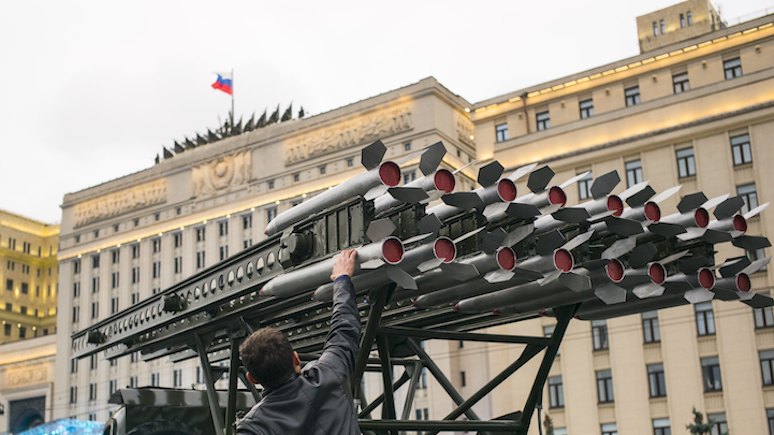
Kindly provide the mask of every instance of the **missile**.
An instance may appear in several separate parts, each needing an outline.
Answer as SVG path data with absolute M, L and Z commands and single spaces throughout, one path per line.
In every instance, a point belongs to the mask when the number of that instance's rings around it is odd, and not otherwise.
M 469 192 L 459 192 L 447 194 L 441 197 L 444 203 L 430 208 L 425 213 L 435 215 L 439 220 L 443 221 L 463 211 L 475 208 L 481 210 L 488 205 L 497 202 L 512 202 L 516 197 L 517 191 L 514 182 L 509 178 L 501 178 L 503 167 L 496 160 L 479 169 L 478 181 L 481 187 Z
M 591 301 L 583 303 L 576 314 L 576 318 L 583 320 L 600 320 L 607 319 L 661 309 L 679 306 L 689 304 L 681 292 L 676 294 L 671 294 L 656 298 L 639 300 L 632 300 L 622 304 L 608 305 L 601 301 Z
M 355 291 L 359 291 L 379 287 L 392 281 L 407 289 L 416 289 L 416 284 L 410 273 L 414 272 L 429 260 L 437 259 L 436 265 L 452 263 L 456 259 L 457 251 L 455 245 L 452 240 L 446 237 L 439 237 L 431 243 L 422 244 L 412 249 L 407 250 L 399 266 L 393 267 L 384 267 L 352 277 L 352 281 Z M 314 301 L 331 301 L 333 292 L 333 283 L 329 282 L 318 287 L 311 296 Z
M 428 293 L 479 277 L 496 270 L 508 271 L 512 271 L 516 263 L 516 255 L 510 247 L 504 246 L 499 248 L 493 253 L 482 252 L 471 257 L 461 259 L 457 262 L 457 266 L 463 266 L 451 270 L 442 268 L 429 271 L 419 276 L 416 281 L 418 289 L 421 293 Z
M 537 255 L 530 257 L 519 262 L 518 268 L 517 272 L 528 271 L 543 275 L 549 272 L 557 276 L 561 273 L 569 273 L 575 266 L 575 261 L 572 250 L 589 241 L 594 234 L 594 230 L 591 230 L 580 234 L 569 241 L 557 246 L 565 240 L 557 230 L 547 234 L 539 240 L 536 246 Z
M 329 281 L 331 272 L 336 260 L 335 256 L 280 275 L 267 282 L 260 291 L 260 295 L 266 296 L 289 297 L 317 287 Z M 397 237 L 389 236 L 382 240 L 362 246 L 356 249 L 357 253 L 358 266 L 355 272 L 355 276 L 363 269 L 374 269 L 382 266 L 399 264 L 404 257 L 404 245 Z
M 489 223 L 500 221 L 510 216 L 526 219 L 530 219 L 541 214 L 554 212 L 566 204 L 567 196 L 564 188 L 585 177 L 588 172 L 576 176 L 560 184 L 548 187 L 550 181 L 554 174 L 550 167 L 544 166 L 539 169 L 530 173 L 527 185 L 531 192 L 515 199 L 512 203 L 503 203 L 497 202 L 489 205 L 484 209 L 483 214 Z M 510 179 L 516 181 L 512 175 Z
M 364 196 L 369 199 L 369 192 L 381 185 L 391 187 L 397 186 L 401 180 L 401 169 L 394 161 L 381 161 L 387 149 L 380 140 L 362 149 L 362 162 L 368 171 L 352 178 L 302 203 L 279 214 L 266 227 L 265 234 L 269 236 L 280 232 L 312 215 L 325 209 L 357 196 Z

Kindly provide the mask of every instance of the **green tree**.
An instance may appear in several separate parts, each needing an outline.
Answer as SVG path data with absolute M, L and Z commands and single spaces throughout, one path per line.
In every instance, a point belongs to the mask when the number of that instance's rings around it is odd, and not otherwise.
M 704 414 L 699 411 L 697 411 L 695 407 L 692 410 L 693 418 L 693 422 L 685 426 L 692 435 L 709 435 L 712 429 L 713 424 L 715 423 L 711 418 L 707 418 L 706 424 L 704 421 Z
M 544 435 L 554 435 L 554 427 L 553 422 L 551 418 L 548 414 L 546 414 L 543 423 L 544 431 Z

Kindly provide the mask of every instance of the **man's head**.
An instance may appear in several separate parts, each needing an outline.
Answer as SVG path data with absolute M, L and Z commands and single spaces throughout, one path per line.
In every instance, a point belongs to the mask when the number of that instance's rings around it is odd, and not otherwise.
M 240 357 L 248 372 L 248 376 L 253 383 L 259 383 L 267 389 L 278 385 L 290 378 L 293 373 L 299 371 L 300 367 L 298 356 L 283 333 L 276 329 L 268 327 L 258 330 L 251 334 L 240 346 Z

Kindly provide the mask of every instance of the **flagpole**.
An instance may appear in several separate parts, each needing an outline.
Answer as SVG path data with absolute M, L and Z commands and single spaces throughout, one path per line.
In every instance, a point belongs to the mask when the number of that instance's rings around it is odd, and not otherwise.
M 235 114 L 234 111 L 234 89 L 235 85 L 234 76 L 234 69 L 232 68 L 231 72 L 232 88 L 232 92 L 231 96 L 232 100 L 231 109 L 231 126 L 233 129 L 234 123 Z

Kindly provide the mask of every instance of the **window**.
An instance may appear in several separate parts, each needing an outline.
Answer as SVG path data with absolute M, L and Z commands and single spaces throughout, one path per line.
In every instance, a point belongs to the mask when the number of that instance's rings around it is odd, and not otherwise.
M 743 214 L 759 206 L 758 201 L 757 192 L 755 184 L 747 184 L 745 185 L 737 186 L 737 195 L 742 197 L 744 201 L 744 205 L 741 210 L 742 215 Z
M 19 326 L 19 338 L 26 338 L 26 326 Z
M 320 166 L 319 167 L 319 174 L 323 175 L 326 174 L 326 166 L 324 165 Z
M 29 294 L 29 284 L 25 282 L 22 282 L 21 285 L 21 293 L 24 294 Z
M 131 295 L 131 300 L 132 306 L 140 301 L 139 292 L 132 292 Z
M 152 264 L 152 278 L 156 279 L 160 277 L 161 269 L 161 265 L 160 261 L 154 261 Z
M 132 284 L 135 284 L 139 282 L 140 278 L 140 270 L 139 266 L 134 266 L 132 269 Z
M 109 381 L 109 395 L 112 396 L 115 392 L 117 388 L 117 381 L 112 379 L 110 380 Z
M 769 435 L 774 435 L 774 409 L 766 409 L 769 432 Z
M 20 306 L 20 314 L 26 315 L 27 313 L 28 308 L 25 306 Z
M 659 31 L 658 24 L 656 21 L 653 21 L 652 24 L 652 33 L 654 37 L 659 35 Z
M 219 247 L 219 261 L 221 261 L 228 257 L 228 245 L 223 245 Z
M 138 357 L 137 352 L 132 352 L 130 355 L 130 361 L 131 363 L 135 363 L 138 361 Z
M 115 289 L 118 288 L 119 284 L 119 272 L 116 271 L 111 273 L 111 289 Z
M 708 418 L 712 423 L 712 428 L 709 435 L 728 435 L 728 426 L 726 417 L 725 413 L 716 413 L 714 414 L 708 414 Z
M 568 435 L 567 429 L 562 427 L 563 428 L 555 428 L 553 434 L 554 435 Z
M 671 429 L 669 419 L 654 419 L 652 423 L 653 425 L 653 435 L 671 435 Z
M 159 374 L 157 373 L 151 373 L 151 386 L 157 387 L 158 385 L 159 387 Z
M 139 243 L 134 243 L 131 248 L 132 252 L 132 259 L 138 259 L 139 257 L 140 248 Z
M 549 395 L 549 408 L 559 408 L 564 407 L 563 383 L 561 375 L 557 376 L 553 376 L 548 378 Z
M 725 60 L 723 64 L 725 79 L 728 80 L 743 76 L 741 61 L 739 57 L 736 58 Z
M 626 87 L 624 91 L 625 97 L 625 102 L 627 107 L 636 105 L 640 103 L 640 93 L 639 86 L 638 85 L 627 88 Z
M 408 143 L 404 143 L 404 151 L 410 151 L 412 147 L 412 146 L 411 142 L 406 142 Z
M 73 274 L 77 274 L 80 273 L 81 265 L 81 264 L 80 260 L 73 260 L 72 264 L 73 268 Z
M 659 26 L 660 34 L 662 34 L 662 35 L 666 33 L 665 30 L 665 24 L 664 19 L 660 19 L 659 22 Z
M 201 269 L 205 267 L 205 251 L 201 250 L 203 251 L 197 251 L 196 254 L 196 267 L 197 269 Z
M 132 388 L 137 388 L 138 384 L 138 380 L 137 376 L 131 376 L 129 380 L 129 387 Z
M 95 319 L 98 317 L 99 313 L 99 302 L 95 302 L 97 301 L 91 303 L 91 319 Z
M 592 99 L 586 99 L 579 102 L 580 119 L 590 118 L 594 113 L 594 107 Z
M 705 392 L 722 391 L 722 384 L 721 375 L 718 357 L 708 357 L 704 358 L 701 358 L 702 374 Z
M 663 364 L 659 363 L 660 364 L 653 364 L 647 365 L 649 392 L 651 398 L 660 397 L 665 397 L 666 395 L 665 377 Z
M 694 176 L 696 175 L 696 169 L 693 148 L 689 147 L 690 148 L 685 148 L 676 150 L 676 154 L 678 173 L 678 178 L 682 178 Z
M 429 420 L 429 409 L 427 408 L 416 408 L 415 411 L 416 420 Z
M 427 389 L 428 386 L 427 381 L 426 372 L 426 368 L 423 367 L 421 373 L 417 388 L 420 389 Z
M 549 111 L 544 111 L 536 113 L 536 126 L 538 131 L 547 130 L 550 126 L 550 115 Z
M 174 248 L 178 248 L 182 247 L 182 232 L 178 231 L 172 234 L 173 238 L 173 246 Z
M 649 343 L 660 342 L 660 331 L 659 324 L 658 315 L 657 311 L 651 311 L 642 313 L 642 319 L 643 335 L 644 343 Z
M 72 307 L 72 323 L 77 323 L 79 320 L 79 306 L 76 306 Z
M 748 132 L 740 135 L 731 136 L 730 141 L 731 145 L 733 162 L 734 166 L 752 163 L 751 146 Z
M 266 217 L 267 223 L 272 221 L 277 215 L 277 208 L 276 206 L 274 207 L 269 207 L 266 211 Z
M 99 290 L 99 277 L 93 277 L 92 280 L 92 293 L 97 293 Z
M 411 172 L 404 173 L 403 176 L 404 180 L 404 184 L 407 184 L 416 179 L 416 171 L 409 171 Z
M 11 334 L 11 324 L 9 323 L 7 323 L 3 325 L 4 329 L 4 335 L 6 336 L 10 336 Z
M 760 351 L 759 354 L 761 369 L 763 385 L 774 385 L 774 350 Z
M 771 307 L 764 307 L 762 308 L 758 308 L 753 310 L 754 316 L 754 320 L 756 329 L 774 327 L 774 309 Z
M 119 299 L 117 296 L 111 298 L 111 314 L 118 312 L 119 308 Z
M 682 12 L 681 14 L 680 12 L 679 17 L 680 28 L 682 28 L 686 27 L 685 15 Z
M 218 227 L 219 235 L 220 237 L 227 236 L 228 234 L 228 221 L 226 220 L 222 220 L 218 222 Z
M 160 237 L 157 237 L 152 239 L 152 252 L 155 253 L 159 253 L 161 250 L 161 241 Z
M 463 369 L 463 371 L 460 371 L 460 385 L 463 387 L 467 386 L 466 385 L 466 373 Z
M 607 423 L 601 425 L 601 434 L 604 435 L 618 435 L 617 426 L 615 423 Z
M 297 172 L 292 174 L 293 182 L 298 182 L 300 179 L 300 173 Z
M 6 311 L 12 312 L 13 310 L 13 304 L 8 302 L 6 302 L 5 307 Z
M 243 241 L 243 249 L 246 249 L 252 246 L 252 239 L 248 238 Z
M 90 383 L 89 386 L 89 400 L 91 401 L 96 400 L 97 396 L 97 392 L 96 383 Z
M 688 26 L 692 26 L 693 22 L 692 16 L 692 12 L 689 10 L 688 12 L 687 10 L 686 16 L 687 20 L 687 24 Z
M 766 257 L 765 250 L 765 248 L 760 248 L 758 249 L 750 250 L 746 250 L 746 254 L 749 260 L 752 262 Z M 762 267 L 760 271 L 764 271 L 767 270 L 767 265 L 763 267 Z
M 627 187 L 630 187 L 636 184 L 643 182 L 644 178 L 642 165 L 641 160 L 637 159 L 637 160 L 630 161 L 625 163 L 625 167 L 627 180 Z
M 674 94 L 682 93 L 690 90 L 690 85 L 688 76 L 688 72 L 680 72 L 682 73 L 673 74 L 672 78 L 673 80 L 673 88 Z
M 241 216 L 242 220 L 242 226 L 243 230 L 251 229 L 252 227 L 252 214 L 246 214 Z
M 173 369 L 173 387 L 180 387 L 182 384 L 182 369 Z
M 100 264 L 100 258 L 99 254 L 95 254 L 91 256 L 92 262 L 92 268 L 95 268 L 93 269 L 99 268 Z
M 178 274 L 182 273 L 182 256 L 176 256 L 174 259 L 174 274 Z
M 204 242 L 206 237 L 206 230 L 204 226 L 198 226 L 200 227 L 196 227 L 195 231 L 196 235 L 196 241 L 199 242 Z
M 78 360 L 74 358 L 70 360 L 70 373 L 73 374 L 77 373 L 78 369 Z
M 354 158 L 351 157 L 346 159 L 346 163 L 347 167 L 353 167 L 354 165 Z
M 272 179 L 267 181 L 267 187 L 269 190 L 274 189 L 275 185 L 275 181 Z
M 598 396 L 598 403 L 609 403 L 614 401 L 613 387 L 611 370 L 600 370 L 596 372 Z
M 75 386 L 71 386 L 70 389 L 69 399 L 69 403 L 73 404 L 77 402 L 77 387 Z
M 697 334 L 700 336 L 715 335 L 715 330 L 714 315 L 711 302 L 705 302 L 694 305 L 696 318 Z
M 593 350 L 603 350 L 609 348 L 608 338 L 608 334 L 607 325 L 605 320 L 595 320 L 591 322 L 592 328 Z
M 6 279 L 6 290 L 9 291 L 13 291 L 13 280 L 11 279 Z
M 508 140 L 508 127 L 507 123 L 500 123 L 502 124 L 497 124 L 495 127 L 496 138 L 496 142 L 503 142 Z

